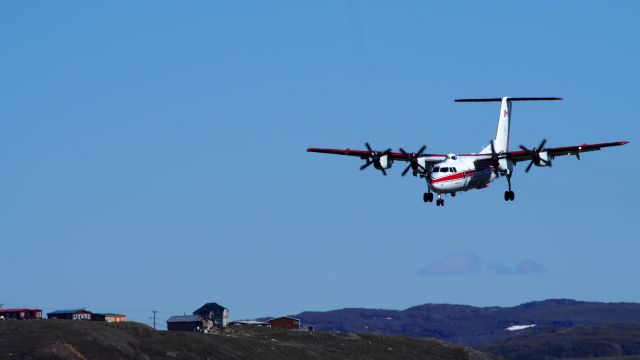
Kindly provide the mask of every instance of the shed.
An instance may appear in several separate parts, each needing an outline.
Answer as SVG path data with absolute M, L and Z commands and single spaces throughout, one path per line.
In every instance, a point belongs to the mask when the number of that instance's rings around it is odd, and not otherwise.
M 171 316 L 167 321 L 167 331 L 201 331 L 205 332 L 212 327 L 212 321 L 204 319 L 200 316 L 196 315 L 185 315 L 183 316 Z
M 93 313 L 87 310 L 83 309 L 70 309 L 68 310 L 58 310 L 48 313 L 47 314 L 48 319 L 58 319 L 79 320 L 91 320 Z
M 278 317 L 280 318 L 275 318 L 268 321 L 269 325 L 270 323 L 271 328 L 284 329 L 289 329 L 287 330 L 295 329 L 299 329 L 300 327 L 300 320 L 296 318 L 290 317 Z
M 202 306 L 193 312 L 193 315 L 198 315 L 205 319 L 210 320 L 214 323 L 216 327 L 226 327 L 229 322 L 229 309 L 218 304 L 214 302 L 212 303 L 207 303 Z
M 126 320 L 126 315 L 122 314 L 112 313 L 96 313 L 92 314 L 92 320 L 95 321 L 101 321 L 110 323 L 114 323 L 125 322 Z

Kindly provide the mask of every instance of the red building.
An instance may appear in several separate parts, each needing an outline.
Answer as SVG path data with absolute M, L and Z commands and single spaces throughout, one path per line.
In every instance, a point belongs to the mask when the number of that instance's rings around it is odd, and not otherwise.
M 23 308 L 21 309 L 0 309 L 0 320 L 11 319 L 27 320 L 30 319 L 42 319 L 42 309 L 33 309 Z
M 284 329 L 290 330 L 293 329 L 299 329 L 300 327 L 300 320 L 295 318 L 289 317 L 280 317 L 268 321 L 269 325 L 270 323 L 271 328 Z

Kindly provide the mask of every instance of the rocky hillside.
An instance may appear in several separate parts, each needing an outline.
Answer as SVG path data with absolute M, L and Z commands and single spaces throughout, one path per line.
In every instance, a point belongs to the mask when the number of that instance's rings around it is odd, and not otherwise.
M 295 316 L 301 318 L 303 322 L 315 325 L 318 331 L 368 333 L 434 338 L 472 346 L 485 345 L 517 335 L 540 332 L 558 328 L 568 328 L 578 326 L 590 326 L 632 322 L 640 322 L 640 303 L 609 303 L 587 302 L 563 299 L 553 299 L 542 301 L 532 302 L 513 307 L 478 307 L 462 305 L 428 304 L 412 307 L 405 310 L 363 309 L 352 308 L 323 312 L 304 312 Z M 535 325 L 537 326 L 515 331 L 506 330 L 515 325 Z
M 635 360 L 640 359 L 640 324 L 615 324 L 611 325 L 552 329 L 552 330 L 517 336 L 496 343 L 483 348 L 484 350 L 501 355 L 508 359 L 533 360 L 542 358 L 549 359 L 574 359 L 595 358 Z
M 390 336 L 343 334 L 312 334 L 262 328 L 232 328 L 219 335 L 209 335 L 193 333 L 156 331 L 145 325 L 135 323 L 117 324 L 63 320 L 32 320 L 24 321 L 9 320 L 0 322 L 0 359 L 54 359 L 69 360 L 92 359 L 231 359 L 279 359 L 459 359 L 481 360 L 498 358 L 464 347 L 450 344 L 437 340 Z

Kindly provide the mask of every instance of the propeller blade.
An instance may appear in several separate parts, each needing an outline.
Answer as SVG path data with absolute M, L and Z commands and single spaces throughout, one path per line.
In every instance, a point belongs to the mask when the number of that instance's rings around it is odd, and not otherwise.
M 389 148 L 388 149 L 384 151 L 381 155 L 382 156 L 388 155 L 391 154 L 392 150 L 393 149 Z
M 534 163 L 535 162 L 531 161 L 525 170 L 525 174 L 526 172 L 527 174 L 533 165 Z
M 522 151 L 530 152 L 530 150 L 524 146 L 523 145 L 519 145 L 520 149 L 524 150 Z
M 547 139 L 543 139 L 539 146 L 537 150 L 537 152 L 539 152 L 543 150 L 544 146 L 546 143 Z
M 422 155 L 423 153 L 426 149 L 426 145 L 423 145 L 419 150 L 416 156 L 417 157 L 423 156 Z
M 541 158 L 540 161 L 542 161 L 545 165 L 551 167 L 551 165 L 552 167 L 551 162 Z
M 399 148 L 399 151 L 404 155 L 408 155 L 408 154 L 403 148 Z
M 491 147 L 491 152 L 492 154 L 496 154 L 494 145 L 494 141 L 492 139 L 490 143 Z
M 360 169 L 361 171 L 365 169 L 372 164 L 374 163 L 371 161 L 367 161 L 365 164 L 360 167 Z
M 373 152 L 373 150 L 368 142 L 365 142 L 365 145 L 369 152 Z
M 404 177 L 411 168 L 411 164 L 410 163 L 402 173 L 402 174 L 400 175 Z
M 380 169 L 384 176 L 387 176 L 387 174 L 384 168 L 380 168 Z

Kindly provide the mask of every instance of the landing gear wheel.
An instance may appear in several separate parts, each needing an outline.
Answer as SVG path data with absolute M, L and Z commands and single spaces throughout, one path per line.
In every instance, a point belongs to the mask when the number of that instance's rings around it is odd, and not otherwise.
M 444 206 L 444 199 L 437 199 L 436 201 L 436 205 L 439 206 Z
M 429 193 L 424 193 L 423 196 L 423 200 L 425 203 L 429 202 Z
M 433 202 L 434 197 L 433 193 L 428 193 L 428 198 L 429 202 Z
M 505 201 L 514 201 L 515 197 L 515 193 L 512 191 L 505 191 L 504 196 Z

